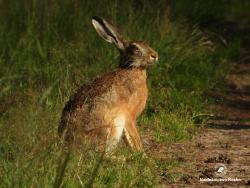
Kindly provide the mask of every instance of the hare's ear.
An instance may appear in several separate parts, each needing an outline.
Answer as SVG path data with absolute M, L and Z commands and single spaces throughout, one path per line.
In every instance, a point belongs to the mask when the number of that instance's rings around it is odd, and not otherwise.
M 116 44 L 115 45 L 119 50 L 123 51 L 125 47 L 124 48 L 125 43 L 115 27 L 110 23 L 104 19 L 99 17 L 94 16 L 93 18 L 92 16 L 92 23 L 98 34 L 105 40 L 110 43 Z

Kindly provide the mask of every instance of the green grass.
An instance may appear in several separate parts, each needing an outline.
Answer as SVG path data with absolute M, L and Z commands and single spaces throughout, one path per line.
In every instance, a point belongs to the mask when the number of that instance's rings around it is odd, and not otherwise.
M 202 94 L 215 87 L 220 87 L 227 70 L 225 63 L 228 58 L 236 58 L 239 54 L 239 43 L 230 43 L 226 49 L 214 42 L 207 33 L 203 33 L 197 25 L 177 20 L 170 19 L 171 11 L 163 0 L 152 3 L 144 0 L 144 5 L 134 1 L 94 1 L 69 1 L 65 0 L 57 1 L 7 1 L 1 0 L 0 5 L 0 129 L 0 187 L 51 187 L 56 185 L 56 178 L 60 178 L 61 168 L 66 167 L 62 177 L 62 187 L 80 187 L 90 181 L 93 176 L 93 170 L 98 163 L 99 155 L 92 151 L 86 151 L 85 147 L 75 146 L 64 164 L 65 154 L 62 150 L 57 135 L 57 129 L 64 104 L 79 86 L 90 81 L 96 76 L 110 71 L 117 67 L 119 59 L 116 49 L 101 39 L 91 26 L 90 19 L 92 15 L 100 15 L 113 21 L 119 28 L 122 34 L 128 38 L 145 41 L 158 51 L 160 60 L 158 64 L 149 68 L 148 81 L 150 95 L 145 111 L 139 119 L 139 123 L 142 135 L 149 134 L 155 142 L 167 143 L 180 142 L 190 140 L 199 126 L 195 124 L 195 117 L 205 113 L 209 100 Z M 119 158 L 125 157 L 126 161 L 122 160 L 104 159 L 94 180 L 94 187 L 155 187 L 159 182 L 157 171 L 162 168 L 170 170 L 180 165 L 175 159 L 158 163 L 157 156 L 152 156 L 153 164 L 157 163 L 157 168 L 138 154 L 131 155 L 128 149 L 121 146 L 116 155 Z M 169 174 L 169 179 L 175 180 L 178 174 Z

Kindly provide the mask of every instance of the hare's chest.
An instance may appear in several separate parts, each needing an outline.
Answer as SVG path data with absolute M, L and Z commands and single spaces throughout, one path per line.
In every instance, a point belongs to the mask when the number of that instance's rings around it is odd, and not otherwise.
M 148 92 L 147 85 L 145 84 L 141 84 L 134 92 L 131 96 L 129 102 L 129 106 L 130 112 L 135 118 L 139 116 L 144 109 L 145 107 L 148 96 Z

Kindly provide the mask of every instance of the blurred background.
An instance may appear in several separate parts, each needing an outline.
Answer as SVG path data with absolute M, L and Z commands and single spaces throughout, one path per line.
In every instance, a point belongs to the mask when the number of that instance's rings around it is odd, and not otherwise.
M 118 66 L 119 60 L 119 55 L 115 47 L 102 40 L 96 33 L 91 24 L 91 16 L 96 15 L 106 18 L 116 25 L 124 37 L 128 39 L 145 41 L 159 53 L 159 63 L 148 70 L 148 81 L 150 94 L 147 106 L 139 121 L 141 134 L 157 143 L 169 144 L 188 141 L 204 123 L 210 111 L 207 107 L 215 101 L 205 94 L 214 89 L 221 90 L 225 88 L 224 79 L 229 69 L 227 62 L 234 61 L 246 54 L 250 47 L 250 1 L 246 0 L 210 0 L 206 1 L 198 0 L 160 0 L 156 1 L 144 0 L 105 0 L 99 1 L 91 0 L 0 0 L 0 174 L 2 187 L 48 187 L 53 186 L 59 171 L 61 162 L 61 152 L 58 143 L 57 133 L 61 112 L 66 102 L 79 86 L 90 81 L 97 76 L 109 72 Z M 157 184 L 157 173 L 138 156 L 132 156 L 126 166 L 122 161 L 111 165 L 112 161 L 105 161 L 95 182 L 94 187 L 151 187 Z M 63 187 L 80 187 L 91 178 L 91 171 L 96 163 L 95 153 L 92 160 L 82 154 L 84 147 L 73 151 L 62 181 Z M 160 169 L 165 168 L 170 170 L 179 165 L 175 158 L 164 162 L 154 159 Z M 178 181 L 177 174 L 170 174 L 166 177 L 166 181 Z M 119 153 L 128 155 L 129 151 L 124 150 Z

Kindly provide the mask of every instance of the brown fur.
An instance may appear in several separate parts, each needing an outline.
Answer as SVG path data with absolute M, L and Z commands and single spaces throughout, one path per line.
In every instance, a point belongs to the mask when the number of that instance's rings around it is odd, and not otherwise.
M 98 122 L 98 118 L 100 121 L 108 113 L 115 111 L 117 107 L 117 103 L 119 104 L 119 108 L 125 107 L 123 111 L 134 120 L 135 120 L 144 108 L 146 103 L 148 92 L 146 82 L 146 70 L 141 68 L 131 68 L 127 69 L 118 69 L 115 71 L 98 78 L 94 80 L 92 84 L 85 86 L 81 87 L 76 93 L 68 102 L 65 107 L 62 114 L 61 126 L 59 128 L 59 133 L 61 136 L 67 124 L 74 124 L 74 129 L 80 127 L 81 125 L 85 127 L 84 128 L 85 132 L 89 132 L 91 128 L 100 127 L 100 125 L 95 125 L 94 122 Z M 98 117 L 94 116 L 93 117 L 89 114 L 97 114 L 101 114 Z M 99 109 L 99 104 L 101 105 Z

